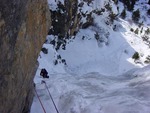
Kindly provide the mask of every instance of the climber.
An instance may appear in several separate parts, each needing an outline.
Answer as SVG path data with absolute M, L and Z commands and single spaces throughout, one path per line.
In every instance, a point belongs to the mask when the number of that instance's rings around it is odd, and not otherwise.
M 48 73 L 44 67 L 42 70 L 41 68 L 40 76 L 42 76 L 44 78 L 49 78 Z

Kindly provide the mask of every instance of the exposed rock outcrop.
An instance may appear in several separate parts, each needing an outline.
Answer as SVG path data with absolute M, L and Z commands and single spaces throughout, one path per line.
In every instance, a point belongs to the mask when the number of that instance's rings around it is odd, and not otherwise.
M 50 24 L 50 15 L 49 10 L 47 4 L 47 0 L 0 0 L 0 87 L 0 113 L 28 113 L 30 108 L 33 96 L 33 78 L 35 73 L 36 65 L 36 60 L 38 56 L 38 54 L 44 42 L 46 35 L 47 35 Z

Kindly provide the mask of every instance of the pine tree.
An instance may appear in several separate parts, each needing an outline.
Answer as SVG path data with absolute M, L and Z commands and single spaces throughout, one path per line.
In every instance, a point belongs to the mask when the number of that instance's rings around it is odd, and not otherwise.
M 148 9 L 147 14 L 150 15 L 150 9 Z
M 150 28 L 146 28 L 148 29 L 144 32 L 148 35 L 150 34 Z
M 140 12 L 138 8 L 137 10 L 133 12 L 132 17 L 132 18 L 135 23 L 139 23 L 138 22 L 140 18 Z
M 138 52 L 135 52 L 133 56 L 132 57 L 133 59 L 138 60 L 140 57 Z
M 109 3 L 105 5 L 105 7 L 108 11 L 112 11 L 112 8 Z
M 130 11 L 133 11 L 134 7 L 135 4 L 137 0 L 131 0 L 130 9 Z
M 126 17 L 126 10 L 124 9 L 121 14 L 122 15 L 120 15 L 122 19 L 125 19 Z
M 134 32 L 134 29 L 132 28 L 129 30 L 132 32 Z
M 117 15 L 112 12 L 110 12 L 109 17 L 111 23 L 115 22 L 114 21 L 117 17 Z
M 138 28 L 133 32 L 136 34 L 138 34 L 139 30 Z
M 135 4 L 137 0 L 122 0 L 122 1 L 127 8 L 128 11 L 133 11 L 134 7 Z
M 113 0 L 115 4 L 118 4 L 118 0 Z

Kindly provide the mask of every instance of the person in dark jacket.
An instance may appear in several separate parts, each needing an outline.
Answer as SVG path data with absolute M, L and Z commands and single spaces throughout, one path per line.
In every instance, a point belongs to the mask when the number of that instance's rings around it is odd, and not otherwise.
M 41 68 L 40 76 L 42 76 L 44 78 L 49 78 L 47 70 L 44 68 L 42 70 Z

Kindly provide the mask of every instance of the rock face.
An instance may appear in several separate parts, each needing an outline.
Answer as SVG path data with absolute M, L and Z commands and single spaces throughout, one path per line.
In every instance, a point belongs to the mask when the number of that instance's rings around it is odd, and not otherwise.
M 43 44 L 49 28 L 51 23 L 49 10 L 47 4 L 47 0 L 0 0 L 0 113 L 27 113 L 31 112 L 29 110 L 32 102 L 33 94 L 33 78 L 35 73 L 36 67 L 37 62 L 36 61 L 39 52 Z

